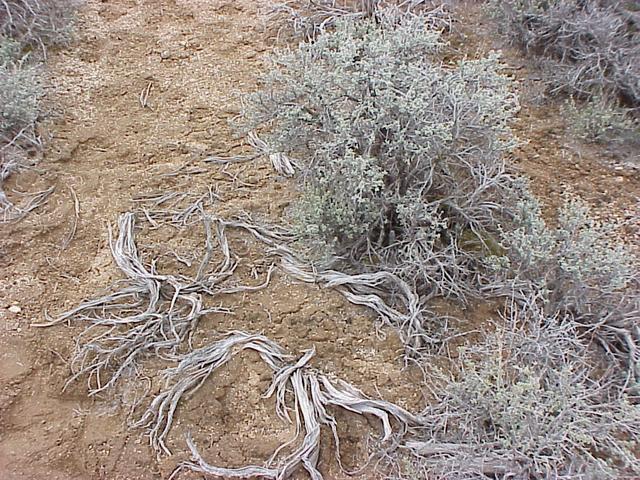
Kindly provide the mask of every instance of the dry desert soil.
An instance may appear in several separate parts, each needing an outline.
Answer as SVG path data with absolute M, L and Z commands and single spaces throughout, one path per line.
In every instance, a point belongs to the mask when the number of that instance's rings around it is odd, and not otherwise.
M 274 40 L 255 0 L 88 0 L 78 13 L 72 46 L 50 54 L 47 70 L 47 103 L 53 111 L 46 129 L 51 138 L 38 169 L 12 177 L 5 190 L 31 190 L 52 185 L 56 188 L 48 203 L 17 224 L 1 226 L 0 239 L 0 480 L 166 479 L 178 462 L 189 457 L 183 436 L 190 431 L 209 463 L 231 467 L 263 462 L 293 431 L 276 417 L 273 400 L 261 398 L 272 377 L 266 366 L 252 352 L 237 356 L 180 408 L 168 442 L 174 454 L 157 459 L 141 429 L 129 429 L 131 409 L 144 386 L 139 381 L 127 383 L 115 392 L 89 397 L 82 379 L 62 391 L 70 372 L 69 359 L 82 326 L 76 323 L 43 329 L 30 326 L 104 291 L 122 276 L 111 257 L 107 233 L 120 214 L 134 208 L 139 197 L 180 191 L 194 198 L 215 191 L 215 212 L 225 216 L 244 211 L 275 222 L 295 197 L 292 187 L 275 173 L 266 161 L 223 167 L 202 162 L 207 155 L 242 151 L 241 143 L 227 124 L 240 111 L 240 96 L 254 89 Z M 423 394 L 416 386 L 420 373 L 402 365 L 402 346 L 393 332 L 375 328 L 375 319 L 365 309 L 351 305 L 337 292 L 297 283 L 277 272 L 268 288 L 248 295 L 230 295 L 225 304 L 234 314 L 211 314 L 201 321 L 193 342 L 202 346 L 223 332 L 236 329 L 264 333 L 295 355 L 315 345 L 314 367 L 348 381 L 373 397 L 381 397 L 414 411 L 423 405 Z M 456 4 L 453 42 L 466 56 L 501 47 L 523 94 L 523 106 L 516 129 L 525 142 L 516 153 L 513 166 L 528 175 L 551 212 L 568 190 L 584 198 L 603 216 L 631 219 L 637 212 L 640 178 L 636 168 L 602 148 L 577 144 L 570 137 L 559 104 L 538 101 L 536 73 L 519 54 L 500 43 L 475 1 Z M 147 258 L 158 258 L 158 270 L 177 271 L 184 267 L 172 252 L 195 260 L 205 243 L 201 228 L 181 230 L 160 228 L 141 232 L 140 243 Z M 367 436 L 378 433 L 378 424 L 340 413 L 343 462 L 350 467 L 359 467 L 367 456 Z M 231 247 L 240 258 L 239 276 L 257 285 L 266 268 L 259 246 L 241 235 L 231 236 Z M 327 479 L 343 478 L 329 449 L 324 449 L 319 467 Z M 625 235 L 638 245 L 638 227 L 629 222 Z M 158 379 L 148 372 L 151 389 L 158 389 Z M 160 361 L 147 364 L 150 373 L 163 366 Z M 376 478 L 370 468 L 361 478 Z

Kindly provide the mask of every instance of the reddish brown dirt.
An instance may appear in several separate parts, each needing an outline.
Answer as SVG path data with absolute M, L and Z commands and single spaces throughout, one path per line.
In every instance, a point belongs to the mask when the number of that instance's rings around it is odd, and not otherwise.
M 44 311 L 59 313 L 104 290 L 121 275 L 111 261 L 105 228 L 133 206 L 131 199 L 138 194 L 179 190 L 200 194 L 211 185 L 222 198 L 216 210 L 225 216 L 244 210 L 259 216 L 279 217 L 292 195 L 266 164 L 259 163 L 229 169 L 229 174 L 201 162 L 205 154 L 225 152 L 239 145 L 228 128 L 228 120 L 239 112 L 239 96 L 253 89 L 265 49 L 256 3 L 250 0 L 124 0 L 116 2 L 88 1 L 78 16 L 76 42 L 70 49 L 52 54 L 49 67 L 49 104 L 59 106 L 60 114 L 51 127 L 52 139 L 39 170 L 14 177 L 5 189 L 31 190 L 45 184 L 57 187 L 48 204 L 15 226 L 3 226 L 0 301 L 0 318 L 3 327 L 0 338 L 0 480 L 141 479 L 166 478 L 178 461 L 187 457 L 184 436 L 189 430 L 210 463 L 232 467 L 266 460 L 281 441 L 293 432 L 276 418 L 272 402 L 260 398 L 268 383 L 266 367 L 250 354 L 238 356 L 182 407 L 168 443 L 176 455 L 156 460 L 141 430 L 129 430 L 126 421 L 134 385 L 122 387 L 115 395 L 88 399 L 83 381 L 62 392 L 69 370 L 67 362 L 80 326 L 33 329 L 29 324 L 43 320 Z M 315 366 L 363 388 L 367 392 L 413 408 L 421 403 L 413 375 L 402 370 L 400 343 L 390 332 L 386 340 L 376 338 L 369 313 L 346 304 L 339 294 L 297 284 L 277 275 L 269 289 L 249 296 L 228 299 L 236 314 L 212 316 L 201 323 L 195 341 L 200 345 L 231 329 L 265 333 L 295 354 L 316 345 Z M 148 253 L 166 253 L 171 246 L 187 255 L 201 251 L 203 240 L 201 228 L 186 232 L 162 231 L 140 238 Z M 377 433 L 377 426 L 342 414 L 343 454 L 346 465 L 357 466 L 366 455 L 366 435 Z M 260 263 L 259 249 L 238 236 L 231 244 L 247 272 Z M 330 479 L 339 477 L 327 442 L 320 467 Z M 74 229 L 74 191 L 80 203 L 78 230 L 66 249 L 61 247 Z M 151 84 L 147 108 L 142 107 L 138 96 Z M 160 268 L 174 268 L 172 262 L 161 258 Z M 177 176 L 161 176 L 183 168 Z
M 255 3 L 250 0 L 89 0 L 79 15 L 73 48 L 51 54 L 49 104 L 59 106 L 60 114 L 50 128 L 53 137 L 39 170 L 14 177 L 5 189 L 29 190 L 55 184 L 56 190 L 49 203 L 16 225 L 2 228 L 0 250 L 0 402 L 0 480 L 165 479 L 178 461 L 187 457 L 183 434 L 191 432 L 205 457 L 213 464 L 232 466 L 264 461 L 292 430 L 276 418 L 272 402 L 260 398 L 269 381 L 266 368 L 253 353 L 239 355 L 181 407 L 168 443 L 175 455 L 157 460 L 141 430 L 127 428 L 127 412 L 139 384 L 126 384 L 113 395 L 88 399 L 82 381 L 61 392 L 69 371 L 67 362 L 80 326 L 33 329 L 30 324 L 42 320 L 45 311 L 59 313 L 104 290 L 121 276 L 111 260 L 105 228 L 133 206 L 131 199 L 138 194 L 179 190 L 199 194 L 212 185 L 222 198 L 215 210 L 227 216 L 242 211 L 277 219 L 293 195 L 265 162 L 228 169 L 231 175 L 201 162 L 206 154 L 237 150 L 238 144 L 228 127 L 228 120 L 239 112 L 239 96 L 253 89 L 267 48 Z M 414 372 L 403 371 L 399 356 L 401 345 L 390 331 L 385 340 L 375 337 L 370 314 L 347 304 L 338 293 L 296 284 L 278 274 L 268 289 L 228 300 L 236 315 L 210 315 L 199 326 L 195 344 L 202 345 L 231 328 L 264 333 L 295 354 L 314 345 L 318 351 L 313 366 L 353 383 L 368 393 L 416 409 L 421 403 Z M 579 162 L 558 107 L 524 104 L 518 128 L 522 137 L 531 140 L 516 155 L 519 167 L 532 178 L 534 189 L 555 207 L 566 189 L 582 195 L 602 211 L 621 216 L 634 205 L 640 191 L 637 174 L 604 161 L 601 151 L 585 147 Z M 146 255 L 166 254 L 171 247 L 187 255 L 202 250 L 202 229 L 183 232 L 162 230 L 140 237 Z M 366 435 L 377 433 L 377 426 L 345 414 L 340 415 L 344 464 L 355 467 L 366 456 Z M 265 269 L 258 246 L 236 234 L 231 247 L 243 259 L 242 272 Z M 326 441 L 320 468 L 329 480 L 340 477 Z M 464 49 L 485 51 L 496 46 L 491 35 L 477 35 L 467 41 Z M 74 228 L 73 190 L 81 203 L 78 228 L 67 248 L 61 248 Z M 482 16 L 469 5 L 473 23 L 484 31 Z M 147 109 L 140 106 L 139 95 L 151 84 Z M 523 59 L 509 50 L 506 59 L 515 66 L 523 66 Z M 513 71 L 525 89 L 528 70 L 521 68 Z M 159 269 L 179 268 L 164 256 Z

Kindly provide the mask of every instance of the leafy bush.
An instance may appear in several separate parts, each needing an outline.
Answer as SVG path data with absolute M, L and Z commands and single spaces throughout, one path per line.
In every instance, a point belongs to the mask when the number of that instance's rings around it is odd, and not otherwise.
M 596 97 L 586 102 L 578 103 L 572 100 L 567 105 L 567 112 L 573 134 L 582 139 L 589 142 L 602 142 L 611 141 L 640 134 L 637 123 L 632 117 L 630 110 L 621 107 L 601 97 Z
M 264 89 L 247 99 L 244 114 L 245 127 L 250 130 L 268 126 L 268 148 L 300 161 L 303 196 L 291 214 L 297 229 L 319 258 L 340 257 L 360 267 L 367 265 L 394 271 L 418 286 L 422 294 L 445 294 L 462 298 L 471 289 L 474 263 L 491 242 L 496 217 L 500 216 L 511 181 L 504 171 L 502 156 L 516 144 L 508 125 L 519 106 L 508 79 L 500 74 L 501 67 L 497 54 L 481 60 L 464 60 L 452 65 L 443 65 L 437 56 L 444 45 L 438 33 L 426 29 L 423 21 L 407 18 L 397 26 L 383 29 L 372 22 L 339 21 L 334 30 L 296 48 L 278 53 L 264 81 Z
M 510 37 L 528 52 L 545 56 L 554 60 L 552 67 L 556 88 L 580 95 L 589 95 L 602 92 L 636 107 L 640 105 L 640 13 L 633 7 L 634 3 L 614 0 L 495 0 L 499 16 L 504 20 L 501 24 L 506 25 Z
M 4 41 L 0 44 L 0 223 L 17 220 L 23 217 L 25 212 L 31 208 L 22 209 L 13 205 L 3 190 L 3 182 L 13 173 L 29 164 L 29 153 L 40 148 L 40 141 L 35 132 L 35 123 L 40 113 L 39 102 L 41 91 L 36 68 L 27 65 L 21 61 L 17 60 L 19 53 L 15 43 Z M 38 201 L 34 199 L 32 206 L 37 206 Z
M 640 472 L 640 461 L 633 450 L 635 440 L 640 434 L 640 408 L 610 389 L 606 374 L 594 378 L 588 354 L 573 329 L 573 324 L 557 317 L 548 317 L 536 307 L 512 310 L 511 316 L 478 346 L 462 348 L 450 372 L 434 368 L 430 390 L 435 399 L 423 414 L 426 427 L 417 440 L 408 444 L 414 454 L 405 477 L 408 470 L 427 472 L 426 478 L 464 479 L 497 478 L 534 479 L 602 479 L 635 478 Z M 535 299 L 530 299 L 529 304 L 536 305 Z
M 11 141 L 18 132 L 33 125 L 39 115 L 38 103 L 40 92 L 38 77 L 35 69 L 11 64 L 9 65 L 0 65 L 0 137 L 6 142 Z
M 620 360 L 628 374 L 624 381 L 631 382 L 631 386 L 640 386 L 640 331 L 637 321 L 640 317 L 639 260 L 630 248 L 620 241 L 616 235 L 617 225 L 595 221 L 590 215 L 585 203 L 570 199 L 560 211 L 557 228 L 550 228 L 544 223 L 537 200 L 524 190 L 516 208 L 515 228 L 502 234 L 507 255 L 497 262 L 506 279 L 502 289 L 505 295 L 523 291 L 526 298 L 532 292 L 540 292 L 539 304 L 548 316 L 559 315 L 563 318 L 569 318 L 582 327 L 582 334 L 594 339 L 602 345 L 606 351 Z M 491 279 L 487 290 L 495 293 L 496 281 Z

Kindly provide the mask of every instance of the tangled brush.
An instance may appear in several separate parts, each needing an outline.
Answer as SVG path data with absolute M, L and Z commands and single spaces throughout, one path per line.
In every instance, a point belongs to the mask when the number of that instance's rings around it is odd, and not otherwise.
M 308 41 L 312 41 L 324 33 L 333 29 L 342 21 L 373 20 L 387 28 L 391 28 L 409 19 L 418 17 L 432 28 L 440 30 L 448 30 L 451 25 L 451 19 L 447 7 L 444 3 L 424 0 L 304 0 L 300 1 L 270 2 L 266 16 L 267 23 L 279 25 L 285 24 L 293 35 Z M 281 26 L 278 36 L 282 34 L 285 29 Z
M 495 0 L 498 15 L 508 30 L 511 38 L 528 52 L 551 59 L 550 70 L 556 90 L 563 90 L 583 97 L 603 93 L 612 98 L 619 98 L 631 107 L 640 107 L 640 14 L 631 2 L 612 0 L 556 0 L 552 1 L 530 0 Z

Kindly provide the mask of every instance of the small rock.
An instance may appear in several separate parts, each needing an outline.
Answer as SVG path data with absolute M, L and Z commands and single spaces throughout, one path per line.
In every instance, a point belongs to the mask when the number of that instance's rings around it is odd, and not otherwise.
M 16 314 L 20 313 L 22 311 L 20 307 L 16 305 L 13 305 L 8 308 L 9 312 Z

